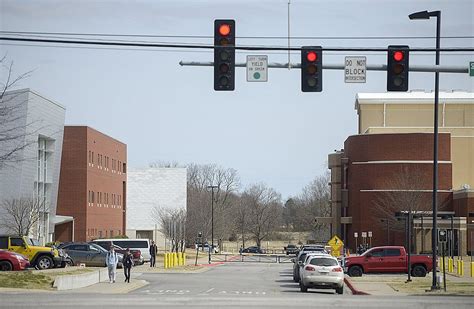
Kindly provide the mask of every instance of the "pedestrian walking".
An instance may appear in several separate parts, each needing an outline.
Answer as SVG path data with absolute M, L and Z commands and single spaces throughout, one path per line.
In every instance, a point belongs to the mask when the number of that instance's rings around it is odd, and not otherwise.
M 115 283 L 116 275 L 116 270 L 118 262 L 118 256 L 114 249 L 114 247 L 112 243 L 111 242 L 109 251 L 107 252 L 106 259 L 106 264 L 108 268 L 108 272 L 109 278 L 110 283 Z
M 157 251 L 157 246 L 153 240 L 149 250 L 150 256 L 151 256 L 150 261 L 150 267 L 155 267 Z
M 130 283 L 130 279 L 131 269 L 133 265 L 133 257 L 131 253 L 129 248 L 127 248 L 125 254 L 123 258 L 123 265 L 125 277 L 125 282 L 126 282 Z

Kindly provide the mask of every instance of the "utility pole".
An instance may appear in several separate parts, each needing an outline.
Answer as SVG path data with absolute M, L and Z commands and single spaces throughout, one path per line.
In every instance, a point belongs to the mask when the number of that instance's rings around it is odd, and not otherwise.
M 213 220 L 214 216 L 214 189 L 219 189 L 219 186 L 211 185 L 207 186 L 208 189 L 211 189 L 211 247 L 209 248 L 208 263 L 211 264 L 211 250 L 214 250 L 214 224 Z

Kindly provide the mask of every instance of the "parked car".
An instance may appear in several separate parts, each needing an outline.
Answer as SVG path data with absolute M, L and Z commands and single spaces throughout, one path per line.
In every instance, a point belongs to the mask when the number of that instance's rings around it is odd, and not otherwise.
M 102 267 L 106 266 L 106 256 L 108 251 L 98 245 L 90 243 L 80 242 L 74 242 L 72 243 L 67 243 L 60 245 L 60 248 L 66 251 L 71 258 L 74 264 L 84 263 L 87 266 L 98 266 Z M 122 265 L 123 256 L 121 253 L 117 253 L 119 260 L 117 267 L 121 269 Z
M 295 254 L 295 255 L 298 254 L 299 250 L 297 246 L 293 244 L 288 244 L 285 248 L 284 246 L 284 250 L 286 254 L 286 255 Z
M 196 243 L 195 245 L 195 249 L 197 249 L 201 251 L 208 252 L 209 252 L 209 250 L 212 245 L 210 245 L 207 243 L 201 244 L 203 243 Z M 215 245 L 214 244 L 212 253 L 219 253 L 219 247 Z
M 0 250 L 0 271 L 17 271 L 24 270 L 30 266 L 29 259 L 25 256 L 14 252 L 10 252 L 5 250 Z
M 53 247 L 48 247 L 40 246 L 38 242 L 26 236 L 0 235 L 0 249 L 3 249 L 23 255 L 27 257 L 31 265 L 39 269 L 46 269 L 65 266 L 65 255 L 60 251 Z
M 140 250 L 145 262 L 149 262 L 151 257 L 150 255 L 150 251 L 151 241 L 148 239 L 99 239 L 91 241 L 94 243 L 97 242 L 113 242 L 114 244 L 123 248 L 128 248 L 131 250 Z
M 404 247 L 400 246 L 383 246 L 370 249 L 359 256 L 349 256 L 344 259 L 344 264 L 345 270 L 350 277 L 362 276 L 363 273 L 408 273 L 408 262 L 407 253 Z M 410 261 L 411 267 L 411 275 L 415 277 L 425 277 L 428 272 L 432 271 L 433 266 L 432 261 L 432 257 L 428 255 L 411 255 Z
M 300 278 L 300 268 L 303 264 L 306 258 L 306 255 L 310 253 L 314 253 L 327 254 L 328 252 L 322 247 L 305 247 L 301 248 L 296 258 L 292 258 L 293 263 L 293 278 L 294 282 L 299 282 Z
M 257 246 L 250 246 L 252 247 L 248 247 L 242 250 L 242 253 L 249 253 L 264 254 L 265 252 L 264 250 Z
M 126 252 L 126 248 L 122 248 L 114 243 L 115 242 L 103 241 L 98 240 L 93 242 L 92 243 L 100 246 L 106 250 L 110 250 L 110 244 L 112 243 L 116 252 L 124 255 Z M 144 259 L 141 253 L 141 250 L 131 249 L 130 248 L 130 253 L 132 254 L 134 265 L 143 265 L 144 263 Z
M 344 280 L 344 274 L 343 269 L 339 264 L 336 258 L 328 254 L 308 254 L 305 262 L 300 271 L 300 288 L 301 292 L 307 292 L 308 288 L 329 289 L 335 289 L 338 294 L 343 294 Z

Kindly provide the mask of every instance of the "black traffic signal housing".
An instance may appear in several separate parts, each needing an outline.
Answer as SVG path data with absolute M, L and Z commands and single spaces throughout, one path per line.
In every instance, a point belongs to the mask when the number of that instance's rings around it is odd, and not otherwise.
M 444 229 L 439 229 L 438 232 L 438 241 L 441 242 L 447 242 L 447 231 Z
M 301 86 L 302 92 L 322 92 L 322 46 L 303 46 L 301 50 Z
M 389 45 L 388 48 L 387 73 L 387 91 L 408 91 L 409 81 L 409 47 L 405 45 Z
M 225 19 L 218 19 L 214 21 L 214 90 L 219 91 L 233 91 L 235 87 L 235 20 Z

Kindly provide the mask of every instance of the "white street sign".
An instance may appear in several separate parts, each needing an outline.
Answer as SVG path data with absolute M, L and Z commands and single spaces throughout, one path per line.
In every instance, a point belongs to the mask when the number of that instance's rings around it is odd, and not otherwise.
M 368 231 L 368 237 L 371 238 L 372 236 L 372 231 Z
M 366 83 L 366 56 L 346 56 L 345 59 L 345 83 Z
M 354 237 L 357 238 L 358 238 L 358 232 L 354 232 Z
M 361 235 L 362 233 L 362 238 L 366 238 L 367 236 L 367 232 L 362 232 Z
M 247 71 L 247 82 L 267 82 L 268 78 L 268 55 L 247 55 L 247 66 L 246 64 Z

